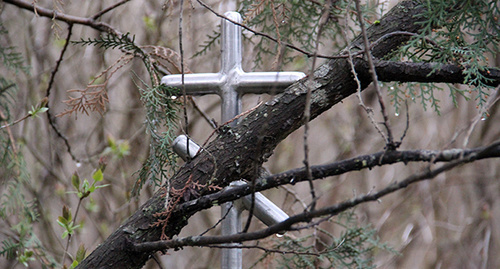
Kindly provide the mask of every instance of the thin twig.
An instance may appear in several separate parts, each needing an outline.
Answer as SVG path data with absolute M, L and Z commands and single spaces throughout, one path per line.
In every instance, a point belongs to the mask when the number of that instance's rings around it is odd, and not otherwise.
M 107 8 L 104 9 L 100 11 L 91 17 L 93 20 L 97 20 L 98 18 L 102 16 L 106 13 L 126 3 L 130 1 L 131 0 L 123 0 L 121 1 L 116 3 Z
M 295 202 L 299 202 L 304 209 L 308 208 L 307 207 L 307 204 L 299 197 L 295 191 L 288 187 L 284 185 L 280 186 L 280 188 L 284 189 L 286 191 L 287 195 L 292 195 L 295 200 Z
M 256 245 L 210 245 L 206 247 L 212 248 L 225 249 L 233 248 L 246 249 L 257 249 L 270 253 L 289 254 L 300 255 L 304 255 L 321 256 L 321 255 L 329 252 L 329 250 L 315 253 L 313 252 L 304 252 L 290 251 L 275 249 L 271 249 Z
M 194 109 L 194 110 L 198 112 L 212 128 L 213 129 L 217 129 L 218 126 L 214 120 L 209 118 L 209 117 L 197 104 L 194 97 L 193 96 L 189 96 L 190 102 Z
M 5 127 L 7 128 L 6 130 L 8 134 L 10 142 L 14 155 L 17 155 L 17 147 L 15 142 L 16 142 L 12 133 L 12 131 L 10 127 L 9 126 Z M 3 119 L 4 121 L 6 118 L 5 114 L 0 110 L 0 123 Z
M 372 79 L 373 84 L 375 88 L 379 103 L 381 111 L 384 121 L 384 125 L 386 129 L 387 134 L 387 138 L 386 143 L 387 150 L 395 150 L 398 146 L 394 142 L 392 132 L 389 121 L 386 111 L 384 102 L 378 82 L 377 76 L 370 49 L 365 49 L 365 56 L 370 68 L 370 72 Z M 356 7 L 358 15 L 358 19 L 362 33 L 365 48 L 369 48 L 370 46 L 364 23 L 360 5 L 360 0 L 355 0 Z
M 21 117 L 21 118 L 14 121 L 15 122 L 8 123 L 4 125 L 0 126 L 0 130 L 5 128 L 10 127 L 19 123 L 23 121 L 32 116 L 31 114 L 26 114 L 25 116 Z
M 500 94 L 498 97 L 494 98 L 490 98 L 487 102 L 481 109 L 474 119 L 470 124 L 464 139 L 463 146 L 465 148 L 468 144 L 473 131 L 480 120 L 485 120 L 486 118 L 484 114 L 487 114 L 488 109 L 494 104 L 498 101 L 500 100 Z M 497 87 L 497 88 L 491 96 L 495 96 L 495 92 L 496 94 L 500 93 L 500 87 Z
M 270 226 L 268 228 L 248 233 L 244 233 L 221 236 L 191 236 L 177 239 L 143 243 L 131 243 L 131 249 L 137 252 L 146 252 L 162 250 L 187 246 L 208 246 L 216 244 L 233 243 L 238 243 L 261 239 L 283 231 L 295 231 L 310 227 L 308 226 L 292 226 L 303 222 L 310 222 L 311 219 L 329 215 L 333 216 L 364 203 L 376 201 L 385 196 L 392 193 L 405 188 L 412 184 L 425 180 L 433 179 L 438 175 L 465 163 L 473 162 L 484 155 L 488 155 L 490 150 L 496 150 L 500 143 L 498 142 L 492 144 L 476 154 L 472 154 L 467 157 L 454 160 L 435 169 L 424 168 L 424 171 L 410 176 L 401 181 L 395 181 L 379 191 L 361 195 L 334 205 L 311 211 L 307 211 L 290 217 L 284 221 Z
M 375 120 L 373 116 L 373 109 L 366 106 L 362 98 L 361 93 L 362 86 L 357 73 L 355 69 L 353 58 L 354 55 L 351 53 L 350 49 L 347 49 L 347 51 L 348 61 L 351 68 L 351 72 L 357 85 L 357 88 L 356 95 L 359 101 L 359 105 L 363 108 L 367 115 L 372 125 L 382 137 L 383 141 L 387 141 L 387 139 L 385 135 Z M 348 22 L 346 17 L 345 23 L 345 27 L 343 33 L 344 38 L 347 42 L 348 41 L 347 32 L 347 28 Z M 346 12 L 350 12 L 349 11 L 350 2 L 347 6 L 347 8 Z M 376 43 L 374 41 L 374 43 L 372 45 Z
M 65 265 L 64 264 L 64 262 L 68 252 L 70 241 L 71 243 L 72 234 L 70 233 L 68 233 L 68 239 L 67 239 L 65 248 L 61 262 L 61 264 Z M 79 199 L 76 210 L 75 214 L 73 218 L 73 219 L 75 222 L 81 205 L 81 203 L 84 198 L 83 197 Z
M 409 113 L 408 100 L 405 100 L 406 116 L 406 126 L 404 131 L 401 137 L 399 142 L 397 143 L 401 144 L 403 141 L 406 135 L 409 128 L 409 121 L 410 123 L 409 117 Z
M 310 210 L 315 210 L 316 202 L 316 196 L 314 187 L 312 174 L 310 169 L 309 160 L 308 133 L 309 129 L 310 114 L 311 104 L 311 96 L 312 90 L 309 86 L 306 96 L 304 112 L 304 133 L 303 140 L 304 158 L 303 162 L 305 166 L 307 173 L 309 185 L 310 190 L 311 198 Z M 313 54 L 311 69 L 308 77 L 311 84 L 313 83 L 314 73 L 320 41 L 321 35 L 323 31 L 324 26 L 328 23 L 330 17 L 329 13 L 331 2 L 329 1 L 325 4 L 323 12 L 320 19 L 316 41 L 314 55 Z
M 180 54 L 181 76 L 181 86 L 183 97 L 184 106 L 183 107 L 183 115 L 185 128 L 184 129 L 187 139 L 186 151 L 189 152 L 189 133 L 188 126 L 187 103 L 187 97 L 185 85 L 185 77 L 184 62 L 183 39 L 183 30 L 182 26 L 183 20 L 183 6 L 184 0 L 180 0 L 179 29 L 179 46 Z M 191 156 L 187 153 L 187 159 L 188 163 L 191 160 Z
M 156 254 L 152 255 L 152 259 L 156 262 L 157 266 L 161 269 L 165 269 L 164 268 L 161 263 L 161 260 L 157 258 L 158 253 L 154 253 Z
M 4 0 L 3 2 L 14 5 L 20 8 L 28 10 L 40 16 L 46 17 L 52 19 L 63 21 L 69 24 L 77 24 L 86 25 L 99 31 L 106 32 L 117 36 L 121 36 L 123 34 L 112 27 L 112 26 L 106 23 L 97 21 L 95 19 L 91 18 L 80 17 L 69 15 L 53 10 L 36 6 L 32 3 L 26 1 L 20 0 Z
M 198 3 L 218 17 L 222 18 L 251 32 L 257 36 L 261 36 L 265 38 L 269 39 L 277 43 L 279 43 L 287 47 L 297 51 L 309 57 L 314 57 L 330 59 L 339 58 L 344 58 L 342 57 L 320 55 L 316 55 L 313 53 L 308 52 L 289 43 L 281 41 L 267 34 L 254 30 L 249 27 L 245 25 L 232 20 L 218 13 L 209 6 L 202 1 L 201 0 L 197 0 Z
M 68 34 L 66 38 L 66 41 L 54 68 L 51 74 L 51 78 L 50 78 L 48 86 L 46 90 L 47 106 L 50 110 L 47 110 L 47 116 L 49 124 L 55 132 L 64 142 L 66 146 L 67 150 L 74 162 L 80 162 L 80 160 L 73 154 L 71 146 L 68 140 L 64 134 L 60 131 L 55 121 L 54 116 L 49 112 L 51 111 L 49 106 L 50 102 L 50 94 L 55 78 L 68 46 L 69 46 L 70 40 L 72 33 L 73 24 L 69 24 L 68 29 Z
M 214 225 L 210 227 L 199 235 L 202 236 L 209 232 L 211 230 L 215 229 L 227 216 L 233 207 L 234 205 L 232 202 L 231 204 L 226 212 Z
M 500 157 L 500 140 L 485 147 L 481 147 L 470 149 L 452 149 L 440 151 L 422 150 L 390 151 L 383 151 L 367 155 L 363 155 L 348 159 L 322 165 L 310 166 L 315 180 L 328 177 L 341 175 L 353 171 L 359 171 L 365 169 L 370 169 L 374 167 L 398 163 L 423 162 L 431 163 L 444 162 L 448 162 L 463 158 L 467 158 L 473 155 L 477 155 L 481 152 L 487 152 L 488 155 L 484 154 L 477 158 L 478 160 L 484 158 L 496 158 Z M 196 207 L 197 210 L 210 208 L 215 204 L 219 204 L 237 199 L 249 194 L 253 191 L 247 186 L 236 186 L 236 187 L 216 193 L 206 195 L 202 198 L 193 200 L 179 205 L 176 210 L 185 211 L 189 211 Z M 265 177 L 259 180 L 255 187 L 255 191 L 262 191 L 284 185 L 307 181 L 307 175 L 304 168 L 298 168 Z M 484 151 L 487 147 L 491 151 Z

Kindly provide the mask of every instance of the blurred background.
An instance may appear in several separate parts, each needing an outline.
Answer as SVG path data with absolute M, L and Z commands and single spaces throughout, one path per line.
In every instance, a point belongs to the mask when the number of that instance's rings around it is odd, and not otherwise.
M 49 125 L 45 114 L 25 120 L 10 128 L 13 139 L 17 142 L 19 154 L 23 154 L 29 178 L 23 185 L 22 194 L 29 200 L 34 200 L 40 216 L 33 231 L 48 254 L 60 263 L 67 240 L 60 237 L 64 230 L 55 222 L 65 205 L 74 212 L 79 200 L 71 184 L 71 175 L 77 171 L 81 179 L 90 179 L 101 157 L 106 156 L 107 162 L 103 184 L 110 184 L 84 200 L 76 221 L 81 227 L 77 229 L 69 244 L 69 253 L 76 253 L 78 246 L 83 243 L 89 253 L 154 193 L 154 186 L 146 185 L 137 198 L 130 199 L 132 187 L 138 177 L 137 172 L 148 156 L 150 139 L 144 130 L 145 109 L 134 79 L 148 79 L 140 60 L 135 59 L 110 78 L 107 87 L 109 102 L 104 113 L 74 114 L 55 118 L 58 128 L 67 137 L 72 152 L 79 161 L 73 160 L 64 142 Z M 356 221 L 362 225 L 371 225 L 380 241 L 389 245 L 400 254 L 378 249 L 372 253 L 377 268 L 499 268 L 500 212 L 499 196 L 500 162 L 496 160 L 485 160 L 465 165 L 387 196 L 376 203 L 363 204 L 354 210 Z M 484 146 L 500 138 L 498 102 L 489 108 L 489 117 L 481 120 L 481 111 L 474 102 L 458 98 L 456 107 L 446 90 L 434 92 L 440 103 L 440 115 L 431 108 L 411 101 L 398 112 L 389 104 L 388 111 L 395 138 L 401 137 L 407 125 L 406 114 L 409 118 L 408 131 L 400 149 L 443 149 Z M 65 23 L 42 17 L 2 2 L 0 20 L 9 33 L 3 39 L 4 45 L 15 46 L 31 68 L 29 75 L 21 73 L 11 77 L 19 86 L 11 98 L 13 103 L 11 114 L 13 119 L 21 118 L 45 96 L 51 74 L 62 49 L 68 28 Z M 385 143 L 370 121 L 354 94 L 310 123 L 310 161 L 312 165 L 323 164 L 383 150 Z M 104 15 L 101 19 L 123 33 L 130 33 L 138 44 L 162 46 L 179 52 L 179 1 L 161 1 L 131 1 Z M 52 116 L 64 112 L 67 107 L 63 101 L 74 95 L 67 90 L 84 88 L 91 80 L 121 57 L 120 50 L 103 50 L 97 47 L 70 44 L 57 73 L 50 95 L 49 103 Z M 331 205 L 364 193 L 381 189 L 392 182 L 422 171 L 428 166 L 424 163 L 408 163 L 375 168 L 314 181 L 319 198 L 317 207 Z M 192 73 L 218 72 L 220 65 L 220 48 L 217 41 L 205 54 L 193 57 L 209 39 L 208 35 L 219 29 L 220 19 L 194 1 L 184 1 L 183 16 L 183 44 L 185 65 Z M 258 51 L 254 46 L 260 39 L 245 31 L 243 64 L 245 71 L 264 71 L 277 70 L 310 72 L 312 59 L 291 51 L 292 61 L 277 65 L 276 55 L 268 55 L 257 65 L 255 61 Z M 208 248 L 186 248 L 156 257 L 165 267 L 186 268 L 219 268 L 220 250 Z M 278 146 L 265 166 L 272 174 L 303 166 L 303 128 L 292 134 Z M 265 191 L 265 195 L 291 215 L 302 211 L 311 200 L 307 183 Z M 39 0 L 36 5 L 76 16 L 88 17 L 117 2 L 109 0 L 97 1 L 57 1 Z M 179 236 L 199 234 L 215 224 L 220 218 L 220 207 L 198 212 Z M 196 142 L 203 143 L 212 132 L 212 127 L 190 103 L 188 107 L 189 133 Z M 264 253 L 259 250 L 243 250 L 244 268 L 275 268 L 279 254 L 271 254 L 256 264 Z M 208 117 L 220 123 L 220 99 L 216 96 L 193 97 L 196 104 Z M 71 40 L 97 38 L 101 34 L 90 27 L 75 25 Z M 382 121 L 375 93 L 371 86 L 362 93 L 365 104 L 375 109 L 375 120 Z M 318 53 L 326 55 L 335 54 L 345 41 L 323 39 Z M 208 5 L 221 14 L 239 8 L 235 1 L 207 1 Z M 16 217 L 10 216 L 0 226 L 0 241 L 13 236 Z M 245 95 L 244 110 L 250 109 L 271 96 Z M 0 263 L 1 268 L 23 268 L 22 264 L 1 256 Z M 338 235 L 342 228 L 327 221 L 320 228 Z M 9 176 L 0 179 L 1 194 L 7 193 Z M 113 154 L 110 148 L 113 143 L 121 145 L 124 155 Z M 490 56 L 490 66 L 500 66 L 500 57 Z M 407 87 L 403 84 L 383 84 L 382 89 L 386 94 L 389 87 Z M 262 246 L 273 245 L 277 237 L 259 241 Z M 383 9 L 387 11 L 399 1 L 384 1 Z M 255 230 L 265 227 L 255 219 L 250 229 Z M 29 268 L 41 268 L 40 261 L 31 261 Z M 298 238 L 311 231 L 290 233 Z M 160 268 L 154 261 L 150 261 L 147 268 Z M 380 17 L 380 8 L 372 16 L 372 21 Z M 318 58 L 316 67 L 326 61 Z M 491 100 L 499 93 L 492 90 Z M 218 227 L 209 234 L 219 234 Z

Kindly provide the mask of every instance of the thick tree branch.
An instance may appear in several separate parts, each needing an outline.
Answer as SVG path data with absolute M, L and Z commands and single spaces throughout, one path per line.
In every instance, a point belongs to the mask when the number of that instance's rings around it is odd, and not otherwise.
M 179 239 L 150 242 L 133 244 L 131 248 L 138 252 L 162 251 L 173 248 L 180 248 L 186 246 L 207 246 L 219 244 L 241 242 L 260 239 L 270 236 L 277 233 L 292 230 L 300 230 L 302 227 L 292 227 L 292 225 L 300 223 L 309 222 L 314 218 L 328 215 L 333 216 L 363 203 L 376 201 L 385 196 L 398 190 L 405 188 L 414 183 L 425 180 L 431 179 L 444 172 L 454 168 L 462 164 L 472 162 L 481 159 L 496 157 L 500 157 L 500 140 L 490 145 L 479 150 L 468 151 L 467 156 L 454 151 L 449 152 L 447 151 L 442 152 L 437 155 L 431 154 L 428 156 L 434 156 L 438 159 L 445 160 L 453 159 L 452 161 L 432 170 L 428 168 L 424 171 L 410 176 L 400 182 L 396 181 L 379 191 L 359 196 L 332 206 L 322 208 L 317 210 L 307 211 L 293 216 L 282 222 L 261 230 L 255 232 L 234 234 L 226 236 L 191 236 Z M 460 158 L 453 158 L 458 153 Z
M 380 80 L 386 82 L 398 81 L 399 82 L 425 82 L 430 83 L 434 82 L 441 83 L 454 83 L 463 84 L 465 79 L 464 70 L 466 68 L 450 64 L 428 63 L 397 62 L 389 61 L 376 61 L 375 64 L 377 75 Z M 487 68 L 479 72 L 488 80 L 482 82 L 486 85 L 496 87 L 500 84 L 500 69 L 496 68 Z M 362 73 L 367 73 L 368 67 L 367 63 L 363 62 L 360 62 L 356 67 L 356 71 Z
M 21 0 L 4 0 L 5 3 L 11 4 L 20 8 L 28 10 L 40 16 L 46 17 L 58 20 L 63 21 L 69 24 L 79 24 L 88 26 L 102 32 L 106 32 L 113 35 L 120 36 L 123 35 L 110 25 L 106 23 L 98 21 L 92 17 L 91 18 L 87 18 L 69 15 L 53 10 L 41 7 L 29 2 Z

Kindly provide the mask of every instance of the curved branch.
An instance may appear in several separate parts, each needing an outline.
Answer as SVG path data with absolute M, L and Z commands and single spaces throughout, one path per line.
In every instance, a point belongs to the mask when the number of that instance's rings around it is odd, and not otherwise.
M 299 230 L 303 227 L 291 227 L 295 224 L 306 222 L 310 222 L 313 218 L 324 216 L 334 216 L 340 213 L 363 203 L 380 200 L 382 197 L 420 181 L 431 179 L 444 172 L 454 168 L 462 164 L 472 162 L 480 159 L 496 157 L 500 157 L 500 140 L 488 146 L 482 148 L 479 151 L 469 152 L 467 156 L 461 157 L 432 170 L 428 169 L 420 173 L 412 175 L 399 182 L 395 181 L 380 191 L 369 194 L 361 195 L 349 200 L 327 207 L 312 211 L 308 211 L 292 216 L 284 221 L 255 232 L 247 233 L 242 233 L 225 236 L 191 236 L 178 239 L 141 243 L 129 243 L 134 251 L 141 252 L 162 251 L 173 248 L 179 248 L 187 246 L 210 246 L 218 244 L 243 242 L 265 238 L 274 234 L 286 231 L 295 230 Z M 457 152 L 452 152 L 446 153 L 444 151 L 435 158 L 437 159 L 446 159 L 453 158 Z
M 20 0 L 4 0 L 3 2 L 16 6 L 20 8 L 28 10 L 40 16 L 46 17 L 58 20 L 63 21 L 69 24 L 79 24 L 88 26 L 102 32 L 106 32 L 113 35 L 120 36 L 123 34 L 112 27 L 112 26 L 106 23 L 97 21 L 93 18 L 88 18 L 69 15 L 53 10 L 37 6 L 33 4 L 26 1 Z
M 51 76 L 46 90 L 47 106 L 50 108 L 50 95 L 53 83 L 67 49 L 68 45 L 69 45 L 72 34 L 73 25 L 71 23 L 68 28 L 68 32 L 63 49 L 61 50 L 60 55 L 52 72 L 51 71 Z M 55 121 L 55 117 L 51 114 L 51 110 L 49 109 L 47 112 L 48 123 L 59 137 L 63 140 L 66 146 L 68 152 L 72 158 L 76 162 L 81 161 L 74 155 L 71 147 L 67 138 L 59 129 Z
M 131 0 L 123 0 L 110 6 L 109 7 L 102 10 L 97 13 L 91 17 L 93 20 L 97 20 L 98 18 L 102 16 L 106 13 L 109 12 L 114 9 L 130 1 Z

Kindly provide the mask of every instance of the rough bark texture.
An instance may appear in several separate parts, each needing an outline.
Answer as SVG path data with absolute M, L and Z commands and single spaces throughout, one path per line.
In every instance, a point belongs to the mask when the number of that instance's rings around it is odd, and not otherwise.
M 397 62 L 387 61 L 376 61 L 375 63 L 377 76 L 380 81 L 417 82 L 425 82 L 430 83 L 434 82 L 447 83 L 464 83 L 464 68 L 456 65 L 448 64 L 426 63 Z M 487 80 L 483 81 L 487 86 L 496 87 L 500 84 L 500 70 L 496 68 L 491 68 L 480 71 Z M 367 73 L 369 69 L 367 63 L 361 61 L 357 66 L 356 70 L 358 74 L 362 74 Z
M 283 93 L 259 107 L 239 122 L 234 128 L 222 127 L 216 139 L 207 146 L 205 150 L 194 159 L 179 170 L 172 180 L 174 189 L 182 189 L 189 179 L 203 184 L 207 183 L 223 187 L 240 178 L 253 179 L 256 170 L 270 155 L 278 143 L 303 124 L 303 114 L 306 92 L 311 88 L 311 118 L 314 118 L 356 91 L 357 87 L 352 75 L 350 66 L 346 58 L 332 60 L 316 69 L 311 79 L 307 77 L 291 86 Z M 150 227 L 156 220 L 153 214 L 164 211 L 164 190 L 161 189 L 121 226 L 100 245 L 80 264 L 77 268 L 141 268 L 150 257 L 151 253 L 139 253 L 131 251 L 131 244 L 135 242 L 146 242 L 158 240 L 162 232 L 162 227 Z M 376 24 L 368 28 L 368 36 L 372 42 L 389 33 L 396 31 L 418 32 L 420 26 L 414 23 L 422 19 L 414 15 L 422 13 L 424 7 L 419 5 L 422 1 L 403 1 L 395 7 Z M 174 212 L 165 228 L 166 235 L 171 238 L 178 233 L 187 223 L 188 218 L 199 210 L 182 213 L 182 215 Z M 372 53 L 374 57 L 380 57 L 390 52 L 407 40 L 408 36 L 400 35 L 386 39 L 373 48 Z M 363 89 L 371 82 L 366 71 L 359 76 Z M 353 42 L 352 49 L 363 50 L 362 38 L 358 37 Z M 363 60 L 357 57 L 355 64 Z

